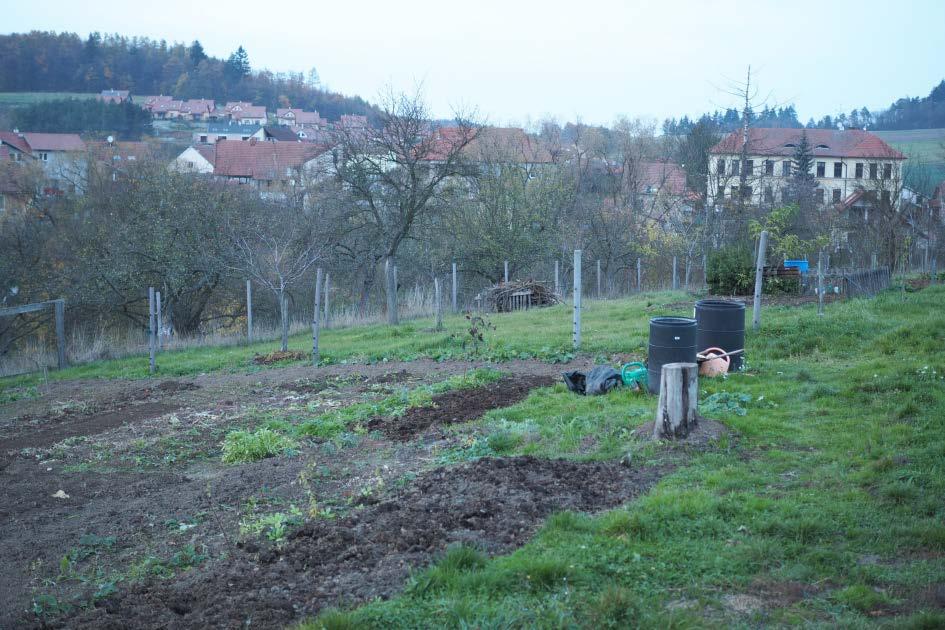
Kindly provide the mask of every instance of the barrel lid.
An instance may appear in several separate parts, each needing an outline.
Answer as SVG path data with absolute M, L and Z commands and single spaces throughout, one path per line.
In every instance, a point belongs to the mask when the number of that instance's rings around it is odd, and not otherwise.
M 738 310 L 745 310 L 745 303 L 740 301 L 717 299 L 703 299 L 696 302 L 696 308 L 703 309 L 714 309 L 721 310 L 725 309 Z
M 661 316 L 659 317 L 655 317 L 650 320 L 651 325 L 670 327 L 676 326 L 685 327 L 695 326 L 696 320 L 692 318 L 669 316 Z

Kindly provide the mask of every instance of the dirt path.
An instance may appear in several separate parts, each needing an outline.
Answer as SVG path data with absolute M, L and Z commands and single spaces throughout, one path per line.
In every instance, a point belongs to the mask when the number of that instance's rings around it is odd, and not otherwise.
M 470 544 L 495 555 L 525 544 L 545 517 L 560 510 L 597 511 L 623 504 L 653 485 L 665 471 L 655 468 L 633 470 L 610 463 L 586 463 L 518 457 L 505 459 L 485 459 L 457 468 L 435 470 L 421 476 L 407 489 L 342 519 L 309 521 L 282 549 L 247 544 L 208 572 L 192 572 L 171 583 L 151 583 L 105 601 L 100 606 L 67 622 L 70 627 L 105 628 L 115 627 L 160 628 L 246 627 L 279 628 L 303 615 L 312 614 L 329 605 L 358 603 L 377 597 L 387 597 L 401 590 L 411 568 L 424 566 L 451 544 Z

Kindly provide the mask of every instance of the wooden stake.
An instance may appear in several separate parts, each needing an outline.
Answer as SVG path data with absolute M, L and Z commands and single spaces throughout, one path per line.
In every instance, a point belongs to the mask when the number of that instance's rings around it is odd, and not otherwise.
M 67 365 L 65 345 L 64 320 L 64 299 L 58 299 L 54 301 L 55 323 L 57 346 L 57 363 L 58 369 L 64 369 Z
M 328 329 L 329 325 L 329 306 L 330 274 L 326 270 L 325 274 L 323 298 L 324 303 L 323 312 L 323 326 Z
M 163 348 L 162 333 L 163 326 L 162 305 L 161 292 L 157 291 L 155 295 L 156 299 L 156 333 L 157 351 L 161 351 Z
M 454 261 L 452 264 L 452 276 L 451 299 L 451 309 L 453 313 L 457 312 L 457 293 L 458 289 L 457 282 L 457 269 L 456 264 Z
M 435 330 L 438 331 L 443 331 L 442 315 L 441 295 L 439 279 L 434 277 L 434 288 L 435 310 L 436 321 Z
M 663 439 L 678 439 L 686 437 L 698 424 L 698 365 L 694 363 L 669 363 L 662 366 L 658 404 L 654 426 L 653 438 L 658 440 Z
M 672 265 L 672 287 L 673 291 L 678 290 L 678 271 L 677 256 L 674 255 Z
M 596 262 L 596 269 L 597 291 L 597 299 L 601 299 L 602 295 L 601 294 L 601 262 L 599 258 Z
M 554 264 L 554 289 L 556 297 L 561 295 L 560 289 L 559 278 L 559 261 L 555 259 Z
M 763 274 L 765 257 L 765 253 L 768 237 L 768 233 L 766 230 L 761 232 L 756 265 L 755 282 L 753 309 L 753 327 L 756 331 L 760 328 L 761 318 L 761 300 L 763 281 Z
M 505 261 L 504 262 L 504 282 L 507 283 L 509 282 L 509 265 L 507 260 Z
M 247 338 L 249 343 L 252 343 L 253 339 L 253 324 L 252 301 L 252 288 L 250 280 L 246 280 L 246 293 L 247 315 Z
M 579 349 L 581 342 L 581 264 L 581 250 L 575 250 L 574 255 L 573 276 L 574 274 L 573 285 L 573 348 Z
M 149 373 L 153 374 L 156 368 L 155 361 L 156 345 L 155 336 L 156 320 L 155 297 L 155 291 L 153 287 L 149 287 L 148 293 L 149 305 Z
M 637 291 L 642 293 L 642 259 L 638 257 L 636 269 L 637 279 Z
M 312 359 L 314 368 L 318 366 L 319 358 L 320 315 L 321 309 L 321 304 L 322 278 L 323 272 L 321 267 L 317 267 L 316 272 L 315 303 L 314 303 L 312 327 Z
M 824 316 L 824 295 L 823 272 L 823 251 L 821 250 L 818 256 L 817 272 L 818 290 L 818 316 Z

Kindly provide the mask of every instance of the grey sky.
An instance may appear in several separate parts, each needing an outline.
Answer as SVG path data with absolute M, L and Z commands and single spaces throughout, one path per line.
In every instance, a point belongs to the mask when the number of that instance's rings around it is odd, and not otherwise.
M 493 123 L 523 123 L 550 115 L 562 119 L 607 124 L 620 115 L 660 118 L 700 112 L 736 104 L 722 89 L 728 78 L 742 78 L 749 62 L 757 72 L 758 83 L 772 104 L 795 103 L 802 120 L 862 106 L 884 107 L 900 96 L 925 96 L 945 75 L 945 0 L 872 1 L 676 0 L 621 2 L 615 0 L 549 1 L 482 0 L 462 2 L 423 0 L 331 2 L 205 2 L 165 0 L 147 5 L 120 0 L 19 2 L 0 0 L 1 32 L 37 30 L 75 31 L 83 36 L 93 30 L 188 42 L 198 38 L 210 54 L 224 57 L 241 44 L 247 49 L 254 68 L 303 71 L 315 66 L 327 87 L 373 100 L 385 85 L 408 91 L 420 82 L 435 115 L 446 116 L 454 105 L 474 106 Z

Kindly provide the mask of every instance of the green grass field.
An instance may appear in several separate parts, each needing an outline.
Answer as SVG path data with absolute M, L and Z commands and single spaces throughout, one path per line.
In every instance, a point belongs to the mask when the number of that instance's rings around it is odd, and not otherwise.
M 664 479 L 653 491 L 623 508 L 596 517 L 566 513 L 551 518 L 531 544 L 510 555 L 488 559 L 473 550 L 459 548 L 446 554 L 437 566 L 414 576 L 401 596 L 348 611 L 331 611 L 307 624 L 305 628 L 402 627 L 747 627 L 797 625 L 855 628 L 869 626 L 930 628 L 945 627 L 945 477 L 941 472 L 945 449 L 945 336 L 945 288 L 934 288 L 905 296 L 892 291 L 874 300 L 832 305 L 821 319 L 811 307 L 768 310 L 762 332 L 749 335 L 749 370 L 745 373 L 703 383 L 701 395 L 724 394 L 743 403 L 713 408 L 711 414 L 741 434 L 741 443 L 729 453 L 694 453 L 689 464 Z M 561 437 L 538 455 L 567 456 L 574 440 L 603 433 L 613 424 L 642 422 L 652 413 L 654 401 L 619 392 L 603 398 L 578 399 L 558 388 L 508 409 L 493 412 L 480 422 L 504 427 L 505 432 L 536 430 Z M 596 348 L 634 350 L 641 341 L 644 301 L 594 305 L 589 343 Z M 531 348 L 560 345 L 560 329 L 552 322 L 553 312 L 532 312 L 501 320 L 498 332 L 531 321 Z M 529 444 L 511 439 L 503 454 L 528 453 Z
M 48 92 L 0 92 L 0 107 L 15 107 L 29 105 L 40 102 L 70 98 L 77 98 L 81 99 L 90 98 L 95 98 L 98 94 L 90 93 Z
M 325 612 L 304 628 L 407 627 L 499 628 L 752 627 L 773 626 L 945 628 L 945 286 L 915 292 L 889 291 L 874 299 L 828 304 L 826 315 L 818 318 L 815 306 L 765 308 L 761 332 L 747 332 L 747 371 L 699 384 L 704 413 L 736 432 L 719 450 L 692 450 L 683 464 L 648 493 L 619 509 L 593 516 L 563 512 L 549 519 L 531 543 L 509 555 L 488 558 L 474 549 L 455 547 L 433 567 L 416 572 L 399 596 L 349 610 Z M 656 400 L 626 391 L 590 398 L 575 397 L 560 386 L 540 390 L 513 407 L 492 411 L 479 421 L 487 438 L 443 459 L 446 464 L 488 454 L 614 459 L 627 447 L 627 430 L 652 418 Z M 473 354 L 461 347 L 465 319 L 448 317 L 446 333 L 429 332 L 430 321 L 326 331 L 321 340 L 326 362 L 465 358 Z M 683 300 L 682 294 L 664 293 L 586 305 L 583 352 L 604 361 L 616 354 L 643 356 L 649 316 L 685 313 L 685 308 L 667 309 L 660 305 Z M 521 357 L 554 360 L 570 358 L 570 310 L 562 306 L 496 316 L 478 356 L 500 361 Z M 250 371 L 252 353 L 275 349 L 269 343 L 222 349 L 196 349 L 160 355 L 161 373 L 185 375 L 217 370 Z M 146 377 L 145 356 L 70 368 L 54 378 Z M 8 391 L 37 382 L 23 377 L 1 381 Z M 655 447 L 644 445 L 632 459 L 643 466 Z M 598 439 L 600 447 L 588 455 L 578 447 L 589 438 Z M 306 349 L 307 337 L 292 338 L 292 348 Z
M 928 194 L 932 193 L 930 189 L 945 179 L 945 129 L 924 129 L 920 130 L 886 131 L 874 132 L 880 137 L 909 158 L 922 164 L 928 169 L 928 173 L 916 173 L 919 181 L 910 183 L 919 187 L 929 186 L 929 190 L 922 191 Z M 925 185 L 926 179 L 930 181 Z

